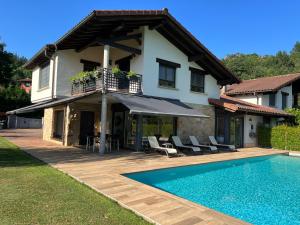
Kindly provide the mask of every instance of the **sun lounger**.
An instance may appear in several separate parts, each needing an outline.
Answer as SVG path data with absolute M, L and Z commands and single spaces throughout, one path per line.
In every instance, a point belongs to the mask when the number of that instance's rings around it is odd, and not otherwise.
M 177 155 L 177 150 L 173 148 L 171 148 L 161 147 L 158 142 L 156 137 L 154 136 L 149 136 L 148 138 L 149 144 L 151 148 L 161 152 L 167 153 L 166 154 L 169 158 L 170 156 L 171 155 Z
M 218 148 L 216 146 L 206 145 L 202 145 L 200 144 L 195 136 L 189 136 L 189 138 L 193 146 L 202 148 L 203 149 L 207 149 L 212 153 L 214 153 L 219 152 Z
M 218 143 L 215 138 L 214 136 L 209 136 L 209 139 L 212 145 L 217 147 L 223 150 L 237 151 L 235 146 L 234 145 L 218 144 Z
M 203 153 L 202 149 L 198 147 L 191 146 L 185 145 L 183 145 L 179 137 L 177 136 L 172 136 L 172 140 L 175 146 L 180 149 L 184 150 L 188 150 L 193 152 L 194 153 Z

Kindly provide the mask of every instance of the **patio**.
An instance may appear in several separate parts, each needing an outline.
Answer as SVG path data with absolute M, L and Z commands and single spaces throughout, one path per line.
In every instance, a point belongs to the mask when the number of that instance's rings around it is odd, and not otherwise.
M 170 194 L 146 185 L 136 182 L 121 175 L 121 174 L 146 170 L 205 163 L 242 158 L 284 153 L 287 151 L 278 151 L 266 149 L 254 148 L 242 149 L 238 152 L 226 153 L 212 154 L 174 158 L 169 158 L 163 155 L 138 153 L 122 151 L 118 154 L 108 154 L 101 156 L 96 153 L 88 153 L 81 149 L 70 147 L 65 147 L 41 140 L 41 130 L 5 130 L 0 132 L 0 135 L 8 139 L 30 154 L 48 163 L 55 168 L 69 175 L 80 182 L 84 183 L 98 192 L 116 201 L 121 205 L 133 211 L 147 220 L 156 224 L 174 224 L 178 225 L 201 224 L 229 224 L 233 225 L 238 224 L 247 224 L 239 220 Z

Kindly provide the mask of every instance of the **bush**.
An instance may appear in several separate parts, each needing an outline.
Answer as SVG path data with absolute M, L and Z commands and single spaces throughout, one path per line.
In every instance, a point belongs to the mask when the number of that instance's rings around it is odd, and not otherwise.
M 286 113 L 287 112 L 295 116 L 295 121 L 297 125 L 300 125 L 300 108 L 288 108 L 290 109 L 286 109 Z
M 264 125 L 259 125 L 257 128 L 258 145 L 261 147 L 271 147 L 271 133 L 272 129 L 268 127 L 262 126 Z
M 298 151 L 300 151 L 300 126 L 293 126 L 282 125 L 272 128 L 271 135 L 271 144 L 273 148 L 280 149 Z

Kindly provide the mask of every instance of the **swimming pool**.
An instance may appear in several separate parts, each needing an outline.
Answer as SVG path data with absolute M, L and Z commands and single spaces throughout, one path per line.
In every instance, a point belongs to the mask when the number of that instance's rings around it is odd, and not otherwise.
M 300 224 L 300 158 L 286 156 L 284 155 L 276 155 L 274 156 L 267 156 L 204 164 L 172 168 L 148 171 L 128 174 L 124 174 L 124 176 L 157 188 L 224 213 L 248 222 L 259 225 L 264 224 L 282 224 L 289 225 Z

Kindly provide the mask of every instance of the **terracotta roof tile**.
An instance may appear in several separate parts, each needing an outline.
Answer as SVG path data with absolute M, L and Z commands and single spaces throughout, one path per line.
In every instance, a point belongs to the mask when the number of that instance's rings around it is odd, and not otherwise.
M 285 86 L 288 85 L 297 80 L 300 79 L 300 73 L 296 73 L 294 74 L 290 74 L 278 76 L 268 77 L 259 78 L 250 80 L 245 80 L 243 81 L 239 84 L 235 84 L 228 86 L 226 93 L 226 95 L 235 95 L 251 93 L 259 93 L 276 91 Z
M 282 110 L 266 106 L 263 106 L 250 103 L 247 102 L 236 98 L 224 95 L 223 95 L 218 99 L 209 99 L 209 103 L 216 106 L 223 108 L 228 111 L 235 112 L 237 111 L 248 112 L 265 115 L 270 115 L 286 117 L 291 117 L 292 115 Z

